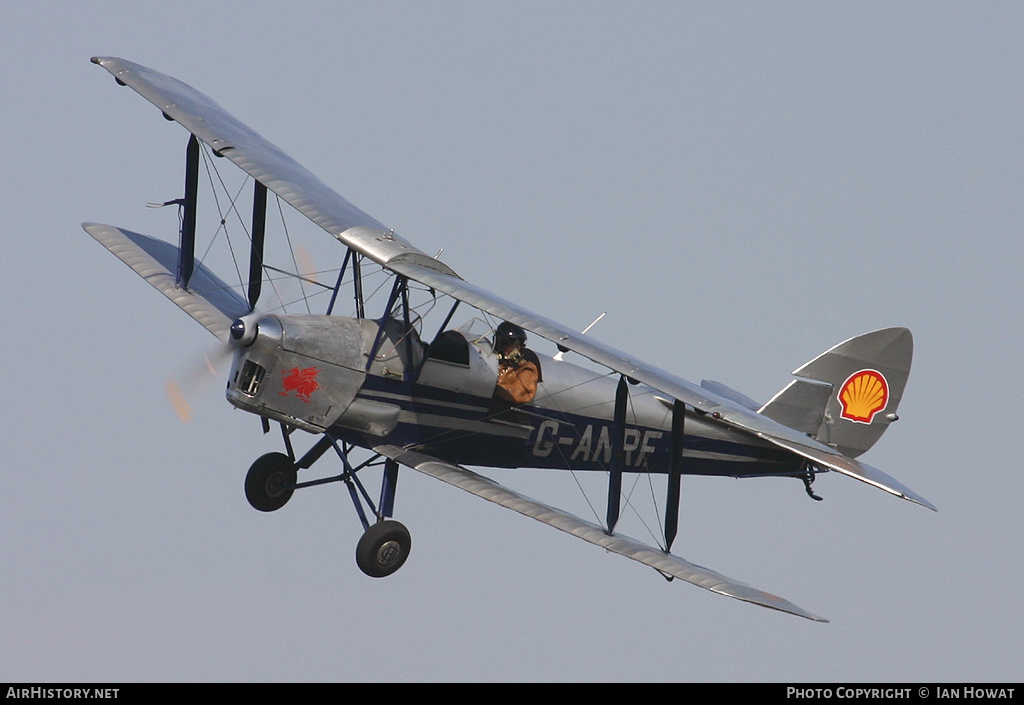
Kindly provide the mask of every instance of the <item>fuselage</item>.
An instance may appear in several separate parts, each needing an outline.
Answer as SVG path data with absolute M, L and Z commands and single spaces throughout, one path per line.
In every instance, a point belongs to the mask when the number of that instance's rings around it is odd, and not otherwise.
M 284 423 L 369 448 L 382 444 L 412 447 L 449 462 L 488 467 L 607 470 L 612 462 L 617 378 L 560 359 L 539 355 L 541 379 L 533 400 L 513 406 L 495 394 L 499 361 L 485 338 L 476 339 L 459 331 L 447 331 L 427 347 L 399 322 L 319 316 L 264 316 L 258 320 L 258 334 L 236 353 L 226 397 L 238 407 Z M 689 474 L 743 476 L 800 474 L 803 464 L 789 453 L 696 413 L 686 412 L 683 472 Z M 668 472 L 671 447 L 672 402 L 643 384 L 629 385 L 622 445 L 625 472 Z

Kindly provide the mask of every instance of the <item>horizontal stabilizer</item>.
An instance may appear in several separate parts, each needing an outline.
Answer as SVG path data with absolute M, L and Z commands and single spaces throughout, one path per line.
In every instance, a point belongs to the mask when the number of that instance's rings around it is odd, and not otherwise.
M 701 387 L 708 390 L 717 395 L 735 402 L 753 411 L 758 411 L 761 405 L 749 397 L 733 389 L 722 383 L 712 380 L 701 380 Z
M 933 504 L 882 471 L 852 458 L 828 453 L 800 444 L 791 443 L 784 440 L 764 435 L 764 439 L 806 458 L 819 467 L 826 468 L 857 479 L 902 498 L 919 504 L 934 511 L 938 510 Z
M 608 535 L 603 528 L 573 515 L 528 498 L 502 486 L 490 479 L 461 467 L 418 452 L 393 446 L 377 446 L 374 451 L 416 470 L 483 498 L 559 529 L 583 540 L 650 566 L 661 572 L 717 593 L 816 621 L 827 621 L 782 598 L 749 586 L 628 537 L 620 535 Z
M 179 249 L 170 243 L 116 227 L 93 223 L 83 223 L 83 229 L 159 291 L 222 341 L 227 344 L 229 329 L 233 321 L 249 312 L 249 304 L 227 284 L 197 262 L 187 290 L 177 285 L 176 276 Z

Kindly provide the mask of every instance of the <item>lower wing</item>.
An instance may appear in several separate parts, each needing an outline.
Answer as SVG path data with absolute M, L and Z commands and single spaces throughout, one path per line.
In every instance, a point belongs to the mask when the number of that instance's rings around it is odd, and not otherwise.
M 618 534 L 608 535 L 602 527 L 514 492 L 490 479 L 461 467 L 419 452 L 394 446 L 377 446 L 374 451 L 397 462 L 502 506 L 542 522 L 607 550 L 627 557 L 652 567 L 665 575 L 675 577 L 713 592 L 823 623 L 829 621 L 809 612 L 778 596 L 759 590 L 703 567 L 690 563 L 679 557 Z

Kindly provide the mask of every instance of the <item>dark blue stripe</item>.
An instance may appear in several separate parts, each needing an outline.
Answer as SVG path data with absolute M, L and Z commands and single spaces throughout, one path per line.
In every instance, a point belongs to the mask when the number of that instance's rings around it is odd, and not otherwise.
M 591 427 L 590 456 L 597 452 L 601 428 L 611 429 L 611 420 L 540 409 L 528 404 L 509 413 L 533 427 L 528 438 L 401 422 L 386 439 L 348 438 L 362 446 L 382 442 L 402 446 L 415 446 L 427 453 L 453 463 L 493 467 L 524 467 L 587 470 L 607 470 L 603 450 L 599 460 L 570 460 L 587 428 Z M 683 474 L 741 476 L 797 474 L 802 466 L 802 460 L 786 450 L 734 441 L 686 435 L 685 451 L 714 453 L 735 456 L 749 460 L 737 461 L 722 459 L 685 457 L 682 470 Z M 359 396 L 396 405 L 408 412 L 437 415 L 454 421 L 491 423 L 487 411 L 492 401 L 488 399 L 369 374 Z M 668 471 L 671 443 L 670 430 L 627 426 L 628 431 L 640 433 L 641 446 L 647 433 L 660 434 L 660 438 L 647 437 L 648 445 L 655 450 L 645 454 L 646 467 L 626 466 L 625 471 L 664 473 Z M 558 423 L 558 436 L 551 435 L 549 423 L 541 440 L 542 450 L 551 449 L 545 457 L 535 454 L 538 430 L 545 421 Z M 476 410 L 443 406 L 437 402 L 480 407 Z M 341 428 L 335 430 L 342 438 L 353 435 Z M 508 430 L 508 425 L 495 423 L 495 429 Z M 641 451 L 639 447 L 630 454 L 634 459 Z M 562 445 L 559 439 L 573 440 Z

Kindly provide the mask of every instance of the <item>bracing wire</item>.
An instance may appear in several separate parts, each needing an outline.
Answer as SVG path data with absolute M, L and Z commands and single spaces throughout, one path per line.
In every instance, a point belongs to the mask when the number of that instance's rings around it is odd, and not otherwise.
M 203 255 L 203 260 L 207 257 L 220 232 L 223 230 L 230 255 L 239 283 L 239 288 L 244 291 L 244 280 L 238 265 L 238 260 L 229 236 L 227 226 L 227 217 L 224 210 L 221 206 L 219 195 L 213 177 L 215 176 L 226 196 L 230 194 L 229 190 L 214 162 L 212 157 L 208 154 L 209 147 L 204 144 L 204 148 L 201 152 L 207 173 L 210 177 L 209 181 L 219 219 L 219 224 L 211 239 L 210 243 Z M 251 240 L 251 236 L 248 232 L 243 219 L 237 210 L 236 203 L 244 188 L 245 180 L 241 185 L 233 198 L 229 198 L 228 212 L 233 211 L 241 224 L 242 229 Z
M 274 290 L 282 311 L 302 300 L 308 314 L 312 312 L 309 300 L 334 289 L 301 274 L 291 234 L 278 196 L 277 201 L 278 210 L 295 273 L 264 265 L 265 270 L 276 272 L 280 277 L 267 275 L 266 279 Z M 252 236 L 237 206 L 237 202 L 244 190 L 244 182 L 232 196 L 220 173 L 208 152 L 203 150 L 204 162 L 211 177 L 210 182 L 220 223 L 203 257 L 207 256 L 222 229 L 240 285 L 244 290 L 244 281 L 232 243 L 228 226 L 228 219 L 233 211 L 247 238 L 251 241 Z M 648 474 L 647 484 L 659 523 L 661 519 L 657 506 L 656 496 L 651 473 L 638 473 L 628 490 L 621 495 L 621 500 L 657 543 L 662 544 L 663 538 L 656 535 L 644 519 L 635 502 L 641 474 Z M 556 444 L 557 451 L 597 523 L 603 524 L 600 514 L 585 488 L 578 471 L 573 469 L 565 449 Z M 437 303 L 437 296 L 431 290 L 431 299 L 410 306 L 410 311 L 416 314 L 417 321 L 422 322 L 434 309 Z M 286 301 L 276 282 L 284 278 L 298 280 L 301 296 L 293 300 Z M 448 429 L 431 436 L 430 442 L 456 439 L 465 432 Z M 371 301 L 391 279 L 386 276 L 365 299 Z M 229 198 L 226 206 L 222 204 L 219 192 L 215 185 L 215 179 Z M 493 330 L 495 317 L 483 311 L 486 324 Z M 636 413 L 632 394 L 628 400 L 630 413 L 636 423 Z M 324 291 L 308 293 L 306 284 L 320 286 Z M 595 458 L 605 474 L 610 473 L 603 460 Z M 562 413 L 575 413 L 586 411 L 583 406 Z M 572 390 L 568 388 L 553 395 L 551 399 Z M 602 378 L 596 377 L 573 387 L 587 384 Z M 411 287 L 421 293 L 430 289 Z M 400 340 L 392 346 L 392 353 L 402 341 Z M 618 373 L 610 371 L 602 377 L 612 376 Z
M 301 271 L 295 256 L 295 249 L 292 243 L 290 232 L 286 221 L 281 203 L 281 198 L 275 194 L 278 209 L 289 250 L 292 260 L 293 265 L 297 274 Z M 306 292 L 303 284 L 304 280 L 300 275 L 299 284 L 301 293 L 308 314 L 312 314 L 312 312 Z

